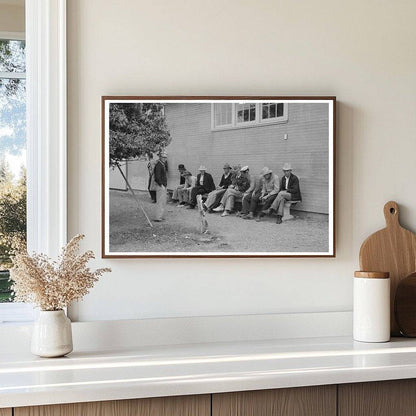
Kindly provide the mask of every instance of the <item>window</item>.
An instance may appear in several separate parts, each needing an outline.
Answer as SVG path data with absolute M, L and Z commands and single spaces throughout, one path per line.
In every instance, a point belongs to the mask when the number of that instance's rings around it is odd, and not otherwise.
M 220 126 L 232 126 L 232 104 L 230 103 L 216 103 L 214 104 L 215 122 L 215 126 L 219 127 Z
M 262 106 L 262 120 L 270 120 L 275 119 L 281 117 L 283 117 L 284 111 L 284 104 L 282 103 L 263 103 Z
M 226 103 L 213 103 L 211 107 L 212 117 L 212 130 L 223 130 L 250 127 L 287 122 L 288 118 L 288 104 L 281 102 L 264 103 L 262 102 L 228 102 Z
M 60 249 L 67 241 L 66 231 L 67 213 L 66 135 L 67 129 L 66 116 L 67 112 L 66 95 L 66 0 L 49 0 L 48 2 L 38 1 L 25 2 L 25 26 L 26 36 L 19 34 L 15 38 L 0 32 L 0 39 L 22 40 L 26 38 L 27 47 L 26 51 L 27 59 L 26 111 L 27 115 L 26 143 L 27 153 L 27 242 L 28 250 L 44 253 L 52 257 L 56 257 Z M 34 312 L 32 305 L 16 303 L 0 303 L 0 322 L 16 322 L 33 320 Z M 15 70 L 11 76 L 8 72 L 6 79 L 15 78 L 23 79 L 22 84 L 26 84 L 24 80 L 24 72 Z
M 11 265 L 10 255 L 14 245 L 17 241 L 26 242 L 26 74 L 25 41 L 21 39 L 4 39 L 0 38 L 0 299 L 1 303 L 12 301 L 8 269 Z
M 256 119 L 256 104 L 254 103 L 248 103 L 246 104 L 236 104 L 237 116 L 237 123 L 241 123 L 254 122 Z

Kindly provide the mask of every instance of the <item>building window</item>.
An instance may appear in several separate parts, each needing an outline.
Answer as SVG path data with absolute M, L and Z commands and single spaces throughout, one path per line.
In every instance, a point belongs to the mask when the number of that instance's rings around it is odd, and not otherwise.
M 211 108 L 212 130 L 222 130 L 242 128 L 281 123 L 287 122 L 288 118 L 288 103 L 280 102 L 265 103 L 261 102 L 254 102 L 234 103 L 212 103 Z
M 215 127 L 232 126 L 232 120 L 233 116 L 232 113 L 233 111 L 232 106 L 234 106 L 230 103 L 215 103 L 214 106 L 214 123 Z
M 20 39 L 0 39 L 0 303 L 11 302 L 13 297 L 10 288 L 9 274 L 8 270 L 11 265 L 11 255 L 16 242 L 26 242 L 26 72 L 25 41 Z
M 262 120 L 270 120 L 275 119 L 281 117 L 283 117 L 284 113 L 284 104 L 282 103 L 263 103 L 262 106 L 261 116 L 262 114 Z
M 256 106 L 258 106 L 254 103 L 247 103 L 243 104 L 236 104 L 237 119 L 237 123 L 242 123 L 255 122 L 256 120 Z

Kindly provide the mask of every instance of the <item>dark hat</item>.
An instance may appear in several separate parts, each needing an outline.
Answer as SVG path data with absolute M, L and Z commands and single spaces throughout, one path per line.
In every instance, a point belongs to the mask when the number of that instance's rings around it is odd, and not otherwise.
M 185 168 L 184 164 L 179 164 L 178 166 L 178 170 L 185 170 Z

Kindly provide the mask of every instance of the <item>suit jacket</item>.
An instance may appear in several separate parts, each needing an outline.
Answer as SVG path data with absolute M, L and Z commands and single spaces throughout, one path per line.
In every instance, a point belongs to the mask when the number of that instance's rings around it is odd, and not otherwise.
M 160 186 L 167 186 L 167 182 L 166 167 L 164 163 L 162 161 L 158 160 L 155 165 L 154 170 L 154 179 L 156 183 Z
M 301 195 L 299 184 L 299 180 L 297 176 L 293 174 L 291 174 L 289 178 L 287 190 L 286 187 L 286 177 L 283 175 L 281 182 L 280 190 L 285 190 L 291 194 L 292 196 L 292 200 L 300 201 L 302 200 Z
M 196 185 L 198 187 L 202 187 L 205 189 L 206 193 L 208 193 L 214 190 L 215 190 L 215 185 L 212 177 L 209 173 L 205 172 L 204 177 L 204 181 L 203 185 L 200 184 L 201 174 L 200 172 L 197 176 L 197 180 Z
M 236 190 L 240 192 L 245 192 L 249 189 L 250 185 L 250 177 L 246 177 L 245 175 L 241 174 L 241 175 L 236 177 L 234 185 Z

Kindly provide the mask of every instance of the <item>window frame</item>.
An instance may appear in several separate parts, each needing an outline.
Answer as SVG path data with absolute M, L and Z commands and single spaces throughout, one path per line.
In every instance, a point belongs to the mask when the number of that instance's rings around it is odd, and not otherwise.
M 67 150 L 66 39 L 66 0 L 50 0 L 46 1 L 26 0 L 25 5 L 26 76 L 26 85 L 27 167 L 27 250 L 41 252 L 55 258 L 67 240 Z M 0 304 L 0 322 L 13 323 L 9 319 L 14 316 L 13 322 L 25 322 L 33 320 L 35 313 L 32 305 L 11 303 Z
M 267 101 L 250 100 L 240 101 L 225 101 L 222 100 L 211 103 L 211 131 L 215 132 L 216 131 L 232 130 L 237 129 L 265 126 L 273 124 L 280 124 L 288 122 L 288 102 L 280 101 L 276 101 L 276 103 L 283 103 L 283 116 L 266 119 L 262 119 L 262 104 L 269 103 L 274 103 Z M 215 118 L 215 105 L 225 103 L 232 104 L 232 120 L 231 124 L 217 126 Z M 255 120 L 242 122 L 238 122 L 237 117 L 237 104 L 256 104 L 256 115 Z

